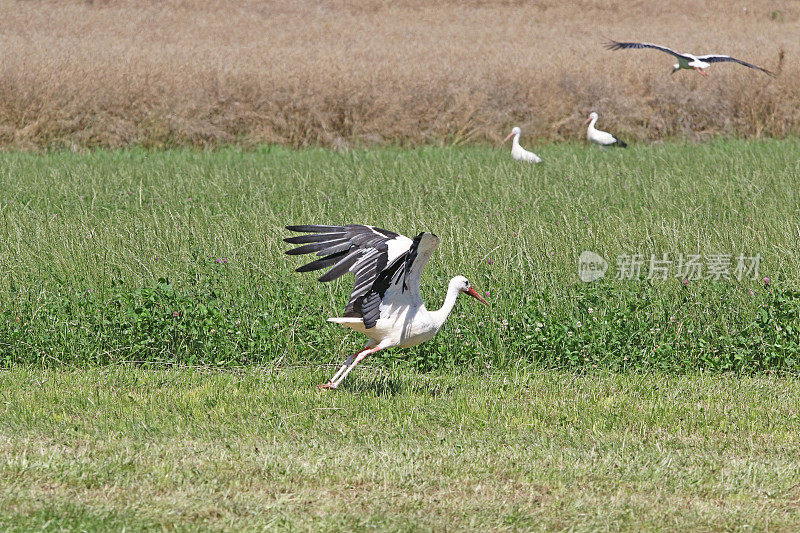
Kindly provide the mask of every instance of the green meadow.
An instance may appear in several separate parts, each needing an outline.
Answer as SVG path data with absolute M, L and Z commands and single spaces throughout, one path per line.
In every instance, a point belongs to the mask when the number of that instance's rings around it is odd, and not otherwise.
M 543 165 L 519 165 L 500 149 L 439 147 L 340 151 L 284 148 L 0 154 L 0 531 L 245 530 L 357 531 L 528 530 L 749 530 L 796 531 L 800 525 L 800 463 L 797 459 L 800 397 L 800 144 L 799 140 L 717 141 L 701 144 L 674 143 L 603 151 L 576 144 L 537 146 Z M 489 308 L 463 298 L 436 339 L 413 349 L 380 352 L 355 369 L 336 392 L 316 390 L 348 355 L 364 345 L 361 337 L 324 320 L 343 312 L 352 279 L 321 285 L 313 274 L 293 273 L 306 259 L 284 255 L 285 225 L 367 223 L 406 234 L 432 231 L 442 239 L 421 281 L 427 307 L 439 308 L 451 277 L 462 273 L 490 300 Z M 607 263 L 597 280 L 581 281 L 578 258 L 588 250 Z
M 659 145 L 602 151 L 581 145 L 549 145 L 539 150 L 546 163 L 533 166 L 513 162 L 505 151 L 487 148 L 438 148 L 335 151 L 268 148 L 258 151 L 137 151 L 0 155 L 0 364 L 85 365 L 131 362 L 232 366 L 255 363 L 334 363 L 361 346 L 361 338 L 323 321 L 342 312 L 352 280 L 322 285 L 312 275 L 292 272 L 304 259 L 284 256 L 287 223 L 368 223 L 410 235 L 431 230 L 443 240 L 422 278 L 422 293 L 430 309 L 440 306 L 449 278 L 461 273 L 489 297 L 491 309 L 463 300 L 436 341 L 415 349 L 378 355 L 372 363 L 406 362 L 417 369 L 501 369 L 534 362 L 538 367 L 750 371 L 798 368 L 800 245 L 799 142 L 792 140 Z M 593 251 L 608 263 L 605 277 L 586 284 L 578 278 L 578 259 L 583 251 Z

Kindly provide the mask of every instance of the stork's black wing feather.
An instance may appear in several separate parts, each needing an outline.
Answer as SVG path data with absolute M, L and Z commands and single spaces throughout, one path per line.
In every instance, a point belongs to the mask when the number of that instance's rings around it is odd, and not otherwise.
M 348 254 L 345 250 L 341 252 L 335 253 L 308 263 L 296 269 L 296 272 L 306 272 L 318 270 L 332 266 L 338 262 L 343 257 Z
M 659 50 L 667 53 L 679 58 L 690 59 L 688 57 L 678 53 L 666 47 L 649 43 L 623 42 L 612 41 L 611 41 L 606 44 L 606 48 L 610 50 L 631 49 L 640 49 L 649 48 Z
M 759 70 L 771 76 L 776 76 L 773 72 L 763 68 L 735 58 L 725 55 L 710 54 L 712 55 L 696 56 L 699 60 L 710 63 L 723 62 L 734 62 L 748 67 L 754 69 Z
M 421 234 L 412 241 L 394 232 L 366 225 L 324 226 L 317 225 L 286 226 L 291 231 L 306 232 L 312 234 L 287 238 L 285 242 L 304 245 L 287 251 L 288 256 L 315 253 L 321 258 L 298 268 L 298 273 L 332 267 L 318 279 L 322 282 L 332 281 L 351 271 L 355 276 L 355 282 L 344 316 L 362 318 L 366 328 L 374 327 L 380 315 L 380 301 L 392 282 L 398 282 L 401 276 L 406 276 L 412 265 Z

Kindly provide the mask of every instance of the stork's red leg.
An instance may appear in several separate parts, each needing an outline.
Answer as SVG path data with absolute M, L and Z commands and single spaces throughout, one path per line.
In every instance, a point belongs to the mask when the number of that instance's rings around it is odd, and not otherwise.
M 333 380 L 324 388 L 336 388 L 345 378 L 353 368 L 367 356 L 378 351 L 383 348 L 379 346 L 363 350 L 356 355 L 355 359 L 338 377 L 338 379 Z
M 334 382 L 346 369 L 349 366 L 362 350 L 350 356 L 347 359 L 341 367 L 327 383 L 323 383 L 317 386 L 320 389 L 326 389 L 335 388 Z

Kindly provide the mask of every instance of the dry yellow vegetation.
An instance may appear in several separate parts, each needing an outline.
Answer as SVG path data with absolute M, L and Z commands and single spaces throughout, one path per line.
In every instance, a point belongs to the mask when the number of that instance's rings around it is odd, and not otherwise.
M 276 143 L 333 145 L 497 142 L 511 125 L 520 125 L 526 137 L 553 140 L 582 138 L 581 122 L 592 109 L 601 113 L 600 125 L 626 138 L 651 139 L 679 136 L 695 138 L 719 134 L 743 136 L 786 136 L 800 133 L 800 3 L 789 1 L 596 0 L 517 2 L 439 2 L 431 0 L 387 1 L 169 1 L 21 2 L 0 0 L 0 146 L 22 149 L 144 145 L 151 146 Z M 693 53 L 725 53 L 780 72 L 776 79 L 734 64 L 713 64 L 708 80 L 688 70 L 670 76 L 671 57 L 652 50 L 608 51 L 601 44 L 608 39 L 650 41 Z

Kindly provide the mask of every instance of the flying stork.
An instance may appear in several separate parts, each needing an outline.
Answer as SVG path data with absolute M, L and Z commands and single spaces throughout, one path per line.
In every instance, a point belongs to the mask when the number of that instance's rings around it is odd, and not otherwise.
M 692 69 L 705 76 L 709 75 L 703 70 L 707 68 L 713 63 L 724 62 L 735 62 L 750 68 L 759 70 L 773 77 L 773 73 L 763 68 L 732 57 L 727 55 L 711 54 L 698 56 L 686 53 L 680 54 L 666 47 L 649 43 L 624 42 L 610 41 L 606 46 L 609 50 L 650 48 L 662 51 L 672 55 L 678 58 L 678 63 L 674 64 L 672 74 L 681 69 Z
M 309 234 L 284 239 L 287 243 L 304 245 L 287 251 L 288 256 L 314 253 L 321 258 L 295 269 L 299 273 L 332 267 L 319 278 L 319 282 L 328 282 L 339 278 L 349 272 L 355 274 L 355 283 L 343 316 L 327 319 L 365 335 L 368 339 L 366 347 L 350 356 L 329 381 L 318 386 L 323 389 L 335 389 L 355 366 L 368 355 L 390 347 L 412 347 L 433 338 L 449 316 L 460 293 L 465 293 L 488 305 L 486 301 L 471 285 L 463 275 L 451 278 L 443 306 L 437 311 L 428 311 L 422 300 L 419 286 L 421 273 L 440 240 L 435 234 L 424 232 L 412 239 L 391 231 L 367 225 L 330 226 L 326 225 L 298 225 L 285 227 L 291 231 Z
M 587 133 L 587 140 L 598 145 L 601 149 L 607 146 L 612 146 L 624 148 L 628 146 L 625 142 L 618 139 L 610 133 L 596 129 L 595 124 L 598 119 L 598 114 L 592 111 L 584 124 L 588 124 Z
M 503 144 L 513 136 L 512 148 L 511 152 L 513 160 L 528 162 L 538 163 L 542 162 L 542 159 L 534 153 L 522 148 L 519 143 L 519 138 L 522 130 L 518 127 L 514 127 L 509 135 L 504 139 Z

